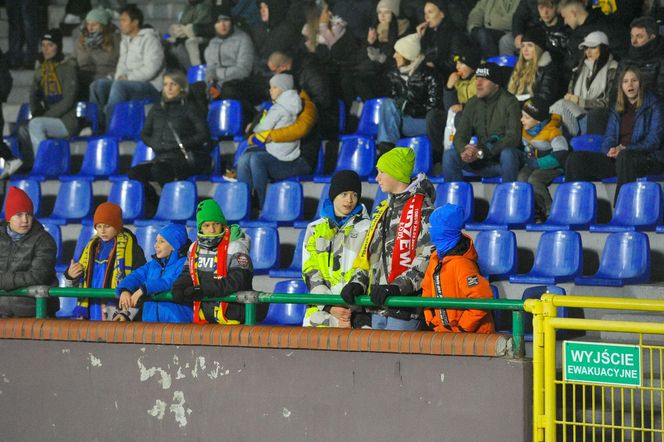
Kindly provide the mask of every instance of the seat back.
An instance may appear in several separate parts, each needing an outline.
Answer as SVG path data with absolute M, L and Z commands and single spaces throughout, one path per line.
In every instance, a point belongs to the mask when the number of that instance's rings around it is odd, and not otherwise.
M 47 139 L 42 141 L 39 146 L 32 170 L 28 175 L 35 176 L 43 176 L 47 178 L 56 178 L 68 174 L 70 166 L 70 146 L 68 141 L 63 139 Z
M 247 183 L 238 181 L 236 182 L 220 182 L 216 187 L 212 198 L 219 204 L 226 218 L 230 222 L 237 222 L 245 219 L 249 216 L 251 207 L 250 195 L 250 191 Z
M 91 129 L 93 134 L 97 134 L 99 131 L 99 114 L 98 107 L 96 103 L 82 101 L 77 103 L 76 108 L 76 117 L 84 119 L 90 123 Z
M 356 134 L 374 138 L 378 132 L 378 126 L 381 115 L 381 108 L 385 102 L 385 98 L 378 98 L 365 101 L 362 110 L 357 127 Z
M 582 135 L 574 137 L 569 141 L 573 151 L 580 151 L 601 152 L 601 148 L 603 137 L 602 135 Z
M 269 227 L 256 227 L 244 229 L 246 233 L 251 239 L 250 255 L 255 270 L 264 271 L 277 267 L 279 262 L 279 237 L 278 232 L 275 228 Z
M 96 233 L 94 227 L 90 224 L 83 224 L 79 233 L 74 252 L 73 259 L 75 261 L 79 261 L 82 254 L 86 245 L 90 240 Z
M 157 224 L 149 224 L 147 225 L 141 225 L 136 228 L 136 235 L 137 241 L 143 251 L 145 256 L 148 261 L 152 260 L 152 256 L 155 252 L 154 245 L 155 247 L 156 238 L 162 226 L 163 225 Z
M 596 221 L 597 202 L 596 189 L 593 183 L 589 182 L 566 182 L 559 185 L 554 195 L 549 216 L 546 221 L 547 224 L 576 225 L 580 228 L 588 228 L 588 226 Z
M 61 258 L 62 240 L 61 231 L 59 226 L 54 224 L 48 223 L 43 223 L 44 229 L 50 234 L 54 241 L 56 245 L 56 262 L 60 262 Z
M 463 208 L 465 216 L 464 222 L 472 222 L 474 213 L 474 192 L 471 184 L 466 182 L 446 182 L 438 185 L 436 191 L 435 208 L 440 207 L 448 203 L 457 205 Z
M 377 188 L 373 203 L 371 210 L 372 214 L 376 209 L 380 203 L 388 198 L 388 194 L 385 192 L 383 192 L 379 185 Z
M 40 213 L 41 197 L 41 187 L 39 181 L 28 179 L 20 179 L 18 180 L 11 180 L 7 186 L 7 190 L 11 187 L 16 187 L 24 191 L 30 198 L 33 204 L 33 214 L 38 217 Z M 7 193 L 5 191 L 5 198 L 3 201 L 2 210 L 0 214 L 0 218 L 4 218 Z
M 56 198 L 52 214 L 49 216 L 52 218 L 64 219 L 69 221 L 76 220 L 80 220 L 90 217 L 92 213 L 93 201 L 93 194 L 91 181 L 78 179 L 67 180 L 61 183 Z
M 17 114 L 16 121 L 16 129 L 22 123 L 29 121 L 32 117 L 31 111 L 29 103 L 22 103 Z
M 498 184 L 495 189 L 492 198 L 488 214 L 485 223 L 498 224 L 506 224 L 516 226 L 520 226 L 532 221 L 534 217 L 534 197 L 532 185 L 526 182 L 511 182 Z
M 496 56 L 487 58 L 487 62 L 491 62 L 496 64 L 502 67 L 514 68 L 519 57 L 512 55 L 505 56 L 504 54 L 500 56 Z
M 541 285 L 539 286 L 533 286 L 525 289 L 522 296 L 522 300 L 533 299 L 540 299 L 543 294 L 548 293 L 559 295 L 566 295 L 564 288 L 554 285 Z M 532 323 L 532 314 L 528 313 L 524 313 L 524 333 L 527 334 L 526 338 L 527 342 L 532 340 L 532 332 L 533 328 Z M 569 316 L 567 308 L 563 307 L 559 307 L 557 310 L 557 316 L 564 318 Z
M 397 142 L 396 146 L 403 147 L 410 147 L 415 152 L 415 163 L 412 174 L 415 176 L 419 173 L 423 173 L 428 174 L 432 167 L 432 160 L 431 143 L 427 136 L 417 136 L 414 137 L 402 139 Z
M 491 276 L 497 278 L 506 277 L 515 273 L 517 264 L 517 247 L 515 234 L 511 231 L 504 230 L 480 231 L 475 239 L 475 247 L 478 254 L 478 264 L 481 274 L 485 276 Z
M 80 175 L 96 177 L 107 177 L 117 172 L 119 160 L 119 151 L 117 139 L 113 137 L 103 136 L 92 138 L 88 141 L 81 168 Z
M 302 229 L 299 234 L 297 243 L 294 251 L 293 258 L 289 267 L 291 269 L 301 271 L 302 267 L 302 258 L 303 254 L 304 240 L 306 232 L 306 229 Z
M 662 218 L 662 192 L 659 183 L 653 182 L 630 182 L 621 186 L 615 206 L 613 217 L 609 224 L 615 225 L 634 226 L 646 228 L 661 224 Z
M 242 107 L 240 102 L 236 100 L 220 100 L 211 102 L 208 114 L 208 126 L 210 130 L 211 139 L 217 140 L 223 137 L 230 137 L 241 134 L 243 129 L 242 124 Z
M 365 178 L 369 176 L 375 169 L 376 159 L 375 144 L 373 140 L 368 138 L 362 137 L 351 136 L 345 137 L 340 141 L 340 147 L 337 162 L 336 171 L 347 170 L 354 170 L 360 177 Z
M 261 324 L 266 325 L 301 326 L 304 318 L 307 307 L 307 304 L 292 304 L 288 303 L 282 304 L 273 303 L 269 305 L 266 317 Z M 305 283 L 301 280 L 291 280 L 276 282 L 274 289 L 274 293 L 280 293 L 303 294 L 308 292 Z
M 187 72 L 187 76 L 188 84 L 192 84 L 198 82 L 206 82 L 206 70 L 207 64 L 201 64 L 199 65 L 194 65 L 189 67 Z
M 292 280 L 280 281 L 276 283 L 274 289 L 274 293 L 299 294 L 305 294 L 309 292 L 306 285 L 302 279 L 294 279 Z
M 534 264 L 531 273 L 536 273 L 539 275 L 557 277 L 569 276 L 569 277 L 581 275 L 582 269 L 582 256 L 583 254 L 581 236 L 575 231 L 555 231 L 542 234 L 537 247 Z
M 328 197 L 330 184 L 326 183 L 323 187 L 321 191 L 320 197 L 319 199 L 314 218 L 315 219 L 321 216 L 321 212 L 325 201 Z
M 291 222 L 302 218 L 303 212 L 303 195 L 302 186 L 299 182 L 291 181 L 282 181 L 269 184 L 263 205 L 261 218 L 266 221 L 281 222 Z
M 145 119 L 145 102 L 141 101 L 127 101 L 120 102 L 115 105 L 107 131 L 107 135 L 116 137 L 122 140 L 138 140 L 142 131 Z
M 117 204 L 122 210 L 123 220 L 128 223 L 132 222 L 143 217 L 145 197 L 143 184 L 139 181 L 124 179 L 126 180 L 112 180 L 111 188 L 108 197 L 108 201 Z
M 134 152 L 132 158 L 131 167 L 134 167 L 144 162 L 153 160 L 155 158 L 155 154 L 154 150 L 150 147 L 145 145 L 144 141 L 137 141 Z
M 605 276 L 622 279 L 645 277 L 649 280 L 651 266 L 649 240 L 647 235 L 639 232 L 617 232 L 611 234 L 607 237 L 600 261 L 600 267 L 598 272 Z
M 173 181 L 165 184 L 163 188 L 155 215 L 154 220 L 174 222 L 183 222 L 194 218 L 197 202 L 197 191 L 195 183 L 188 181 Z

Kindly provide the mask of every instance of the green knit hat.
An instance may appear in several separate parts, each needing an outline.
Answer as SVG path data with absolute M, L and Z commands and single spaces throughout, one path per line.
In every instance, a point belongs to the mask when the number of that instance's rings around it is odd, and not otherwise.
M 200 232 L 201 226 L 204 222 L 214 221 L 212 222 L 219 222 L 224 225 L 228 224 L 227 223 L 226 219 L 219 205 L 215 200 L 211 199 L 206 199 L 198 204 L 196 212 L 197 228 Z
M 376 167 L 379 170 L 389 175 L 393 178 L 404 183 L 410 183 L 411 177 L 415 162 L 415 154 L 412 148 L 396 147 L 379 157 Z

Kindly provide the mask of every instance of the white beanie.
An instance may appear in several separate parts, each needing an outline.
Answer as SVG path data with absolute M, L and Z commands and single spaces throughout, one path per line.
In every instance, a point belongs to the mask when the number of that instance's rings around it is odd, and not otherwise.
M 380 0 L 377 5 L 376 10 L 377 13 L 380 9 L 387 9 L 391 11 L 395 16 L 399 16 L 400 4 L 400 0 Z
M 269 82 L 271 86 L 276 87 L 284 91 L 294 89 L 294 83 L 293 76 L 289 74 L 279 73 L 281 74 L 276 74 L 271 78 Z
M 397 41 L 394 46 L 395 51 L 402 55 L 405 58 L 410 61 L 414 60 L 419 56 L 421 52 L 420 37 L 417 33 L 413 33 L 398 40 Z

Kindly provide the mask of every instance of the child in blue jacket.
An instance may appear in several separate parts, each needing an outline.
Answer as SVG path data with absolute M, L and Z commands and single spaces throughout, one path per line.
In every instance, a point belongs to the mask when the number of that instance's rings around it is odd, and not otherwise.
M 189 243 L 185 226 L 176 224 L 169 224 L 162 228 L 156 238 L 153 260 L 139 268 L 121 281 L 117 288 L 117 294 L 120 298 L 119 305 L 121 309 L 120 313 L 126 315 L 128 319 L 133 316 L 144 300 L 142 319 L 147 322 L 192 322 L 193 316 L 193 309 L 189 306 L 167 302 L 156 302 L 147 300 L 153 295 L 171 290 L 173 284 L 182 271 L 186 260 Z

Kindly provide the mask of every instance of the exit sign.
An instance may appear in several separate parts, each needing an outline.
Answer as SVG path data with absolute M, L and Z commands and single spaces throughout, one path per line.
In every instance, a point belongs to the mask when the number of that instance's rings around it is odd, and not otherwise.
M 563 341 L 563 381 L 584 382 L 625 386 L 641 386 L 642 382 L 641 348 L 636 345 L 629 345 L 572 341 Z

